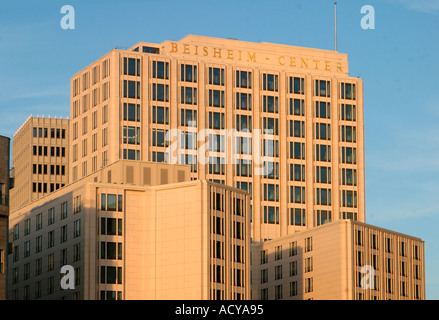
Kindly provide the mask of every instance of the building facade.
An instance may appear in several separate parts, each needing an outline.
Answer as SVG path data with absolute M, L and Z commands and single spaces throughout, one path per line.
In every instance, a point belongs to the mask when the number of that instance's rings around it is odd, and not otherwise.
M 6 300 L 6 287 L 7 265 L 6 261 L 8 249 L 8 228 L 9 206 L 9 186 L 10 142 L 10 138 L 2 136 L 0 136 L 0 300 Z
M 191 179 L 210 180 L 248 191 L 252 197 L 250 210 L 252 222 L 251 235 L 254 242 L 272 239 L 341 219 L 365 221 L 364 202 L 364 161 L 363 86 L 361 78 L 349 77 L 347 55 L 332 51 L 265 43 L 251 43 L 242 41 L 189 35 L 178 41 L 165 41 L 159 44 L 141 42 L 127 50 L 113 50 L 73 76 L 71 80 L 71 181 L 76 180 L 115 160 L 123 159 L 188 164 L 192 167 Z
M 279 300 L 283 299 L 300 300 L 312 299 L 319 300 L 412 300 L 425 299 L 425 288 L 424 243 L 421 239 L 351 220 L 341 220 L 278 239 L 252 245 L 252 299 L 262 299 Z
M 10 218 L 10 233 L 14 235 L 13 250 L 9 257 L 8 299 L 82 299 L 89 300 L 184 299 L 248 299 L 250 295 L 250 242 L 248 223 L 249 195 L 241 190 L 205 181 L 190 181 L 190 167 L 186 166 L 121 160 L 13 212 Z M 69 264 L 74 270 L 75 289 L 62 289 L 61 284 L 62 276 L 60 269 Z
M 14 183 L 14 187 L 11 191 L 11 212 L 36 200 L 68 184 L 69 180 L 69 119 L 33 117 L 29 117 L 15 134 L 13 140 L 12 153 L 13 157 L 12 164 L 15 174 Z

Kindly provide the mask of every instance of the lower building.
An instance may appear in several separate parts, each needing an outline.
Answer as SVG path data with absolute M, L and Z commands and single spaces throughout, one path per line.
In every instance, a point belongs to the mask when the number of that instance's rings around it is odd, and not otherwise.
M 340 220 L 280 238 L 261 243 L 251 244 L 252 260 L 252 299 L 290 299 L 303 300 L 310 299 L 333 300 L 410 300 L 425 299 L 424 250 L 424 242 L 420 239 L 352 220 Z
M 17 131 L 14 135 L 12 146 L 12 164 L 15 174 L 14 188 L 10 192 L 10 211 L 12 212 L 21 207 L 26 205 L 39 198 L 65 186 L 69 181 L 69 128 L 70 120 L 59 118 L 34 117 L 30 116 Z
M 89 300 L 184 299 L 248 299 L 250 295 L 250 245 L 248 208 L 249 204 L 249 194 L 241 190 L 206 181 L 190 181 L 190 166 L 121 160 L 13 212 L 10 218 L 10 232 L 14 235 L 13 250 L 9 257 L 8 299 L 82 299 Z M 70 274 L 60 269 L 69 265 L 74 275 L 66 290 L 66 277 Z
M 7 266 L 6 261 L 8 241 L 7 237 L 8 233 L 9 200 L 9 174 L 10 140 L 8 137 L 0 136 L 0 300 L 6 299 L 6 282 Z

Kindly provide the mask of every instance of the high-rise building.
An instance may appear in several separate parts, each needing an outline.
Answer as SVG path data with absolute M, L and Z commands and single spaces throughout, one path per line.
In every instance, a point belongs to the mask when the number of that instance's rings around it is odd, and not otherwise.
M 114 49 L 73 76 L 71 80 L 71 182 L 76 180 L 118 159 L 191 164 L 191 179 L 210 180 L 248 191 L 252 196 L 250 210 L 252 223 L 251 238 L 256 242 L 277 238 L 333 221 L 347 219 L 365 222 L 364 176 L 363 84 L 361 79 L 349 76 L 347 55 L 332 51 L 266 43 L 254 43 L 189 35 L 178 41 L 165 41 L 159 44 L 141 42 L 127 50 Z
M 11 191 L 11 201 L 10 199 L 11 212 L 27 204 L 68 184 L 69 174 L 69 119 L 34 117 L 30 116 L 14 135 L 12 150 L 12 165 L 14 169 L 15 176 L 14 181 L 14 187 Z
M 250 243 L 248 210 L 249 206 L 249 195 L 241 190 L 207 181 L 190 181 L 190 166 L 120 160 L 63 188 L 45 196 L 11 213 L 10 220 L 10 232 L 13 236 L 13 250 L 9 256 L 8 283 L 8 299 L 82 299 L 89 300 L 184 299 L 248 299 L 250 295 Z M 64 279 L 70 273 L 62 271 L 63 266 L 70 266 L 74 275 L 69 282 Z
M 9 206 L 9 180 L 10 146 L 10 138 L 2 136 L 0 136 L 0 300 L 6 300 L 6 285 L 7 265 L 6 261 L 8 249 L 8 228 Z
M 262 243 L 252 244 L 252 299 L 287 300 L 304 300 L 308 299 L 323 300 L 414 300 L 425 299 L 424 243 L 421 239 L 352 220 L 341 220 Z

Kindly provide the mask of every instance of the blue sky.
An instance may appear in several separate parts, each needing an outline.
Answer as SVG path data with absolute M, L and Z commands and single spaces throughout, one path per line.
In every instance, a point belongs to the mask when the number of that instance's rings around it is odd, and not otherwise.
M 128 48 L 140 41 L 159 43 L 165 40 L 178 40 L 188 34 L 192 34 L 257 42 L 261 41 L 333 50 L 334 46 L 333 18 L 333 1 L 325 0 L 232 0 L 212 1 L 208 0 L 94 1 L 16 1 L 1 1 L 0 11 L 0 134 L 11 137 L 29 115 L 68 117 L 69 113 L 69 89 L 71 76 L 115 47 Z M 422 238 L 425 242 L 426 266 L 426 299 L 439 299 L 439 276 L 436 269 L 439 264 L 439 201 L 439 101 L 438 97 L 439 51 L 439 0 L 337 0 L 338 51 L 348 54 L 350 75 L 361 77 L 364 81 L 366 176 L 366 223 Z M 61 29 L 61 7 L 68 4 L 75 8 L 75 30 Z M 363 30 L 360 24 L 363 15 L 360 11 L 363 5 L 372 5 L 375 10 L 375 30 Z

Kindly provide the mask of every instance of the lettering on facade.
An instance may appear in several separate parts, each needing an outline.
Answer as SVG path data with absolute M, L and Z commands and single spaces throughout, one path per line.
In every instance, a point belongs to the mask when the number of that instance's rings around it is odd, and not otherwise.
M 197 45 L 183 44 L 172 42 L 170 44 L 170 53 L 180 53 L 197 56 L 216 58 L 227 60 L 233 60 L 238 61 L 259 63 L 263 61 L 272 63 L 273 64 L 287 67 L 298 68 L 322 71 L 335 72 L 344 73 L 343 64 L 338 62 L 308 58 L 290 56 L 282 55 L 278 56 L 270 55 L 264 55 L 263 53 L 216 47 L 211 47 L 205 46 L 201 47 Z

